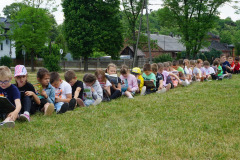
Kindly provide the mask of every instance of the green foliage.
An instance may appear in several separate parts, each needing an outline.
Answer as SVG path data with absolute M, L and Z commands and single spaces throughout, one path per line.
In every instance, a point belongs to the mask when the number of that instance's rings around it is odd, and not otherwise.
M 219 58 L 222 53 L 221 51 L 218 51 L 214 49 L 213 49 L 209 52 L 205 52 L 204 54 L 206 58 L 206 60 L 208 60 L 211 64 L 213 62 L 215 58 Z
M 26 4 L 22 3 L 12 3 L 11 5 L 7 5 L 7 6 L 3 8 L 3 12 L 6 17 L 10 19 L 11 19 L 16 16 L 19 11 L 21 11 L 22 8 L 26 7 Z
M 45 44 L 48 40 L 49 32 L 50 32 L 52 19 L 51 19 L 47 10 L 41 8 L 37 8 L 26 6 L 17 13 L 17 15 L 12 18 L 13 24 L 12 30 L 13 32 L 11 36 L 12 39 L 19 43 L 15 43 L 21 48 L 23 44 L 26 48 L 26 52 L 27 54 L 31 54 L 31 60 L 32 72 L 34 69 L 34 63 L 33 63 L 35 55 L 41 51 Z
M 223 4 L 229 0 L 214 1 L 208 0 L 203 1 L 189 0 L 188 1 L 182 0 L 164 0 L 164 6 L 168 8 L 167 12 L 169 13 L 165 15 L 172 15 L 164 19 L 169 18 L 168 22 L 173 22 L 173 25 L 177 25 L 179 28 L 179 32 L 181 32 L 182 37 L 181 41 L 186 47 L 186 53 L 188 58 L 191 53 L 195 54 L 196 55 L 202 47 L 208 44 L 207 42 L 205 45 L 205 39 L 207 38 L 207 34 L 210 30 L 214 28 L 215 23 L 216 19 L 216 15 L 218 14 L 217 9 Z
M 154 58 L 153 62 L 154 60 L 154 63 L 165 62 L 169 61 L 173 61 L 172 56 L 169 54 L 163 54 L 161 55 L 157 56 L 159 57 Z
M 4 57 L 1 57 L 0 62 L 0 66 L 4 66 L 2 65 L 6 66 L 10 68 L 12 64 L 12 59 L 9 57 L 5 55 Z
M 96 50 L 102 52 L 104 52 L 114 58 L 119 57 L 119 52 L 122 46 L 123 41 L 121 23 L 120 24 L 119 9 L 120 4 L 119 0 L 112 1 L 112 0 L 101 1 L 95 0 L 65 0 L 62 4 L 65 17 L 64 27 L 65 35 L 66 40 L 68 44 L 68 48 L 71 52 L 74 58 L 80 58 L 81 56 L 85 58 L 93 56 L 93 52 Z M 85 64 L 85 71 L 87 67 Z
M 51 48 L 51 54 L 49 54 L 49 47 L 46 47 L 44 50 L 43 56 L 44 62 L 44 67 L 48 69 L 50 72 L 55 71 L 60 71 L 60 69 L 61 69 L 59 65 L 60 59 L 60 55 L 59 50 L 61 49 L 57 46 L 59 45 L 52 45 Z

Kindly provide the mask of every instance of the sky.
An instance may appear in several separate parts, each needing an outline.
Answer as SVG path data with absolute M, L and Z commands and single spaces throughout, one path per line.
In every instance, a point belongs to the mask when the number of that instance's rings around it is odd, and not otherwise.
M 240 19 L 240 15 L 235 14 L 233 8 L 232 10 L 231 4 L 227 4 L 223 6 L 218 10 L 220 11 L 220 15 L 219 16 L 223 19 L 228 18 L 226 17 L 231 17 L 231 19 L 235 21 Z M 57 23 L 59 24 L 63 23 L 64 19 L 64 15 L 62 11 L 61 2 L 61 0 L 54 0 L 56 1 L 56 5 L 58 5 L 58 11 L 54 12 L 53 14 L 55 17 Z M 11 4 L 15 2 L 21 2 L 21 0 L 0 0 L 0 16 L 2 17 L 4 16 L 2 12 L 2 11 L 4 7 Z M 149 3 L 152 5 L 149 5 L 149 9 L 156 10 L 162 7 L 161 4 L 161 0 L 149 0 Z M 239 3 L 238 5 L 240 5 Z

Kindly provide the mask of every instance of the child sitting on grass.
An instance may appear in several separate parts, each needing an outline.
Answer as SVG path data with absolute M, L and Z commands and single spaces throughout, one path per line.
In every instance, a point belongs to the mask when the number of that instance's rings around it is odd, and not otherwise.
M 71 85 L 72 89 L 72 98 L 76 100 L 76 105 L 78 105 L 82 107 L 85 106 L 83 102 L 83 90 L 84 90 L 83 86 L 83 82 L 78 80 L 77 79 L 75 72 L 72 70 L 68 70 L 70 71 L 67 71 L 64 75 L 66 81 Z
M 204 80 L 205 77 L 203 77 L 201 69 L 203 64 L 203 61 L 200 59 L 198 59 L 196 64 L 195 65 L 194 69 L 193 70 L 193 76 L 195 77 L 194 80 L 199 81 L 199 82 Z
M 15 122 L 14 121 L 16 120 L 21 109 L 20 94 L 20 93 L 18 89 L 15 85 L 11 84 L 12 76 L 11 70 L 8 67 L 4 66 L 0 66 L 0 96 L 3 97 L 7 98 L 12 104 L 14 107 L 9 108 L 6 106 L 2 106 L 0 111 L 1 117 L 5 119 L 4 121 L 0 123 L 0 128 L 5 127 L 12 128 L 15 126 Z
M 138 89 L 138 84 L 137 79 L 134 75 L 130 74 L 129 71 L 128 67 L 125 65 L 123 65 L 120 71 L 121 77 L 120 75 L 121 83 L 122 94 L 127 96 L 129 98 L 133 98 L 133 96 L 139 88 Z
M 110 88 L 111 92 L 111 94 L 110 99 L 113 100 L 111 99 L 116 99 L 120 97 L 121 97 L 122 93 L 121 92 L 121 80 L 117 75 L 117 66 L 115 64 L 111 63 L 108 66 L 106 72 L 107 70 L 106 76 L 107 74 L 107 77 L 112 85 Z
M 155 75 L 156 77 L 156 93 L 162 93 L 166 92 L 166 88 L 163 87 L 163 78 L 162 74 L 158 73 L 158 65 L 155 63 L 154 63 L 151 65 L 152 71 Z
M 227 74 L 232 72 L 231 66 L 229 62 L 228 62 L 225 54 L 221 54 L 220 59 L 220 64 L 222 65 L 223 73 L 223 74 Z
M 204 71 L 206 75 L 206 80 L 210 79 L 211 78 L 213 77 L 210 75 L 215 75 L 215 72 L 213 68 L 211 66 L 210 68 L 210 63 L 208 61 L 204 61 L 203 63 L 204 69 Z
M 22 65 L 17 65 L 15 68 L 15 73 L 14 75 L 16 83 L 15 85 L 19 90 L 21 94 L 21 102 L 22 108 L 20 112 L 19 120 L 23 121 L 27 121 L 30 122 L 30 112 L 31 114 L 35 113 L 36 110 L 36 105 L 39 105 L 40 105 L 40 100 L 38 96 L 37 97 L 36 92 L 33 85 L 27 81 L 27 77 L 28 77 L 26 68 Z M 34 103 L 36 103 L 37 104 L 35 105 Z
M 139 90 L 138 88 L 137 93 L 140 93 L 140 95 L 144 95 L 146 91 L 146 86 L 144 86 L 144 80 L 141 73 L 141 69 L 138 67 L 136 67 L 132 69 L 132 74 L 137 78 Z
M 234 64 L 235 64 L 233 69 L 233 73 L 236 74 L 238 74 L 240 72 L 240 68 L 239 57 L 235 57 L 235 59 Z
M 99 69 L 98 68 L 95 72 L 95 75 L 98 80 L 99 83 L 102 88 L 103 92 L 103 101 L 110 101 L 111 92 L 110 88 L 112 85 L 107 79 L 105 75 L 105 72 L 103 70 Z
M 44 116 L 45 114 L 47 116 L 52 114 L 54 110 L 55 96 L 55 89 L 50 83 L 50 74 L 48 70 L 44 68 L 42 68 L 38 70 L 37 75 L 37 80 L 39 83 L 40 84 L 36 84 L 35 87 L 36 92 L 40 100 L 40 104 L 38 107 L 40 111 L 44 112 Z
M 84 94 L 83 98 L 85 106 L 95 105 L 93 106 L 95 106 L 102 102 L 103 96 L 103 91 L 99 83 L 96 78 L 93 74 L 85 74 L 83 78 L 84 85 L 83 83 L 84 90 L 83 94 Z
M 76 100 L 74 99 L 72 99 L 72 89 L 70 85 L 65 81 L 61 79 L 59 74 L 56 72 L 52 72 L 50 75 L 50 82 L 53 87 L 55 87 L 55 104 L 54 104 L 57 115 L 58 114 L 64 113 L 69 110 L 73 110 L 74 109 L 76 104 Z
M 146 94 L 150 94 L 151 93 L 156 92 L 156 75 L 153 73 L 152 72 L 151 64 L 146 63 L 145 65 L 144 63 L 143 70 L 144 74 L 143 72 L 142 76 L 144 79 L 144 81 L 152 81 L 154 85 L 154 86 L 155 87 L 151 88 L 147 86 L 146 87 Z
M 232 72 L 233 71 L 235 66 L 233 59 L 233 57 L 228 57 L 228 61 L 231 67 Z

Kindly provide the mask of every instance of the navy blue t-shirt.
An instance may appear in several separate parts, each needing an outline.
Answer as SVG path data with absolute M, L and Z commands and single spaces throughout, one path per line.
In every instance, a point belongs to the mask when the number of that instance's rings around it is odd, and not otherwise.
M 18 99 L 20 99 L 20 93 L 18 89 L 15 85 L 11 84 L 8 88 L 4 89 L 3 90 L 0 86 L 0 95 L 1 97 L 5 97 L 15 106 L 16 106 L 15 104 L 15 100 Z
M 226 74 L 227 68 L 226 69 L 227 66 L 231 68 L 231 66 L 229 62 L 228 61 L 224 61 L 226 62 L 222 63 L 223 74 Z

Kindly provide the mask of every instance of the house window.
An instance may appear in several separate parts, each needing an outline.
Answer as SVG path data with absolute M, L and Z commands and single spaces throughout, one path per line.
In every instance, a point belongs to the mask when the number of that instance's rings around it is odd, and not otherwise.
M 1 43 L 1 50 L 3 50 L 3 43 Z

